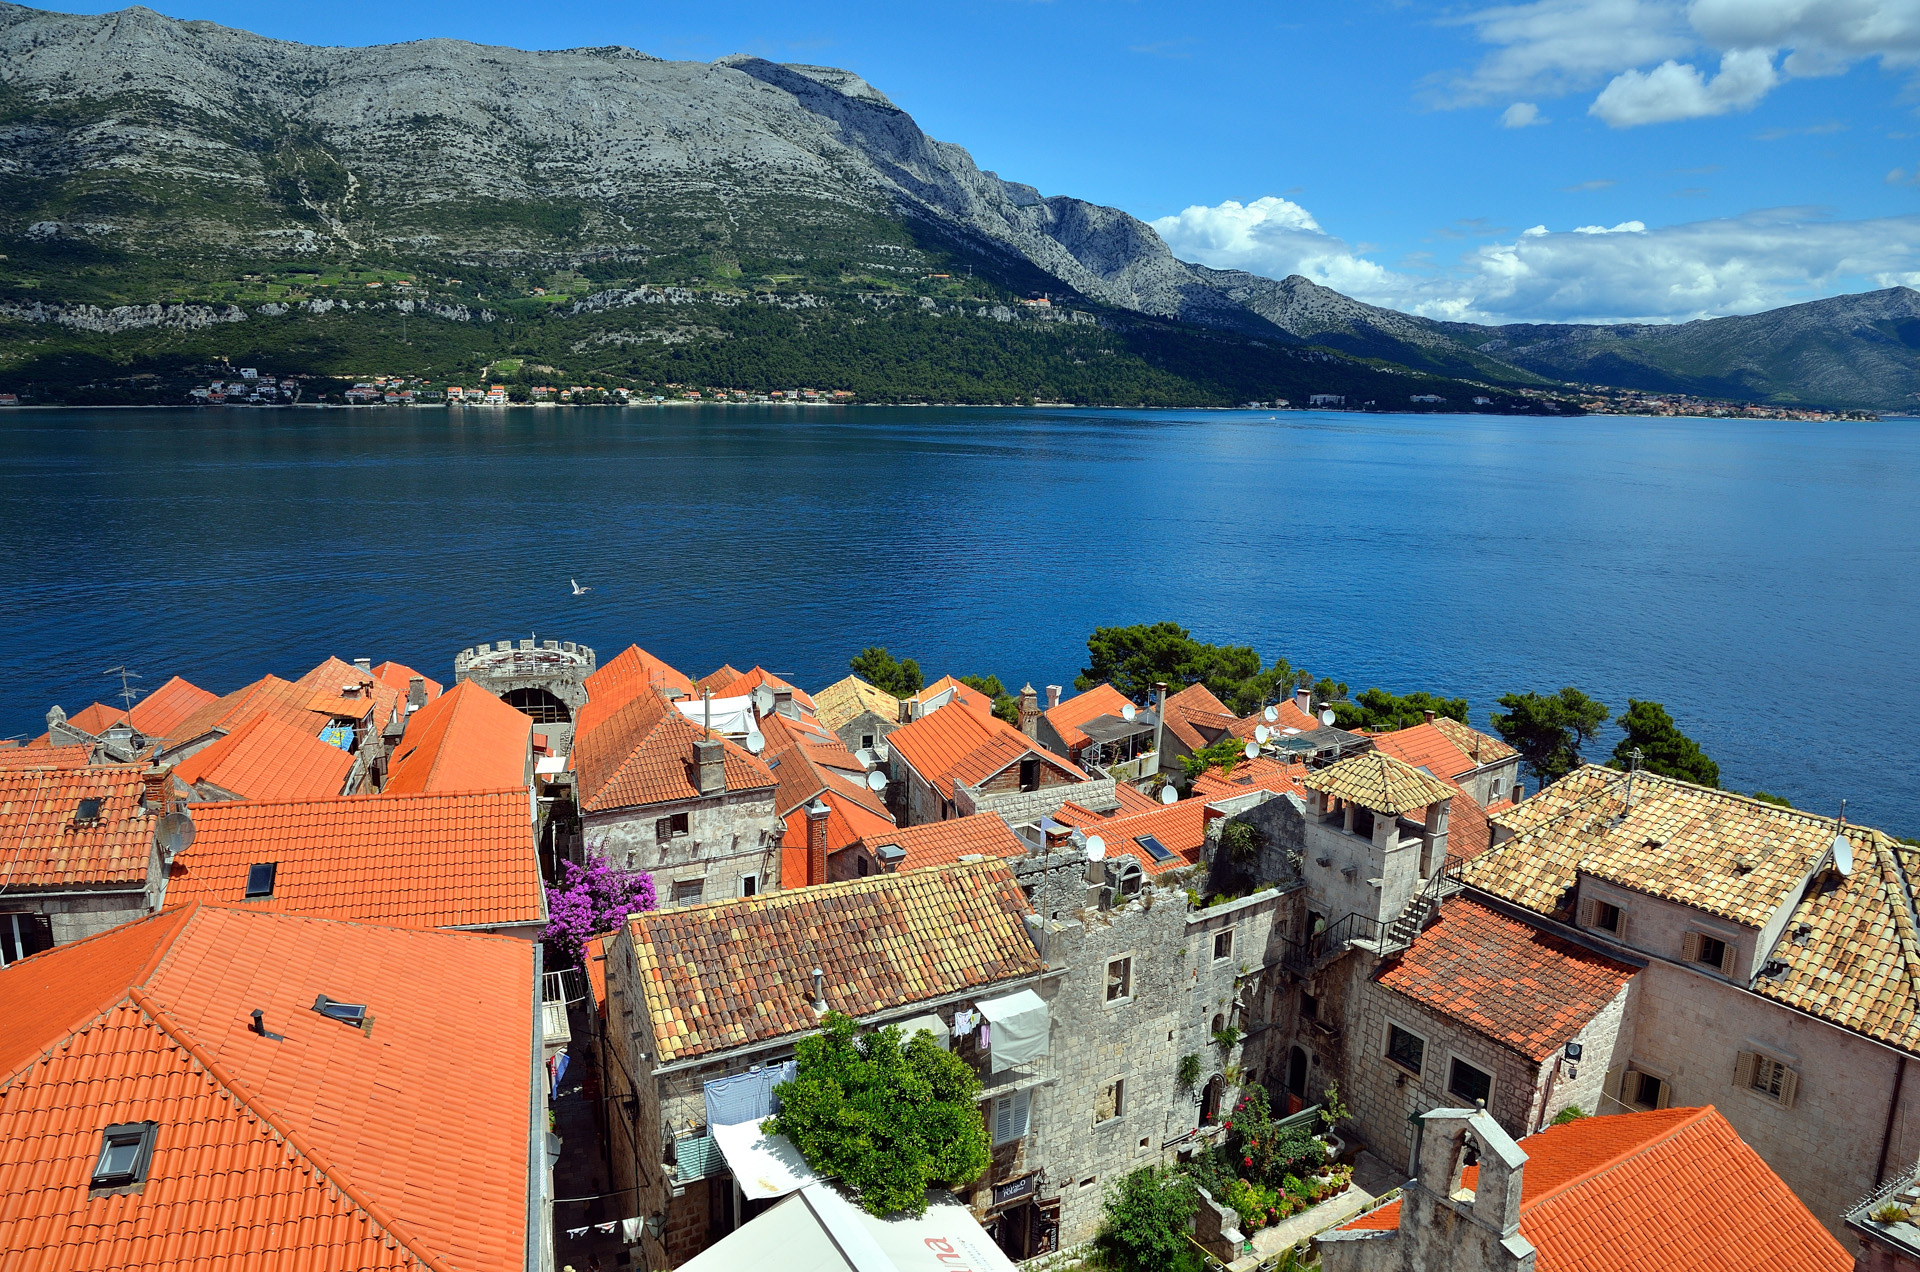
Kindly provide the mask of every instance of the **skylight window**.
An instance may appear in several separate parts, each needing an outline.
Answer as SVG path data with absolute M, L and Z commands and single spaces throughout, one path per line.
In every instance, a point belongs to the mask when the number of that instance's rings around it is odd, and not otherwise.
M 358 1027 L 362 1026 L 366 1020 L 366 1005 L 335 1001 L 323 994 L 317 997 L 312 1009 L 329 1018 Z
M 249 865 L 245 895 L 247 899 L 272 897 L 277 873 L 277 863 L 269 862 Z
M 112 1125 L 104 1129 L 101 1152 L 91 1175 L 90 1186 L 94 1188 L 117 1188 L 144 1182 L 150 1162 L 157 1123 L 149 1122 Z
M 1155 836 L 1149 835 L 1139 837 L 1135 840 L 1144 849 L 1156 863 L 1172 860 L 1175 854 L 1165 847 Z
M 78 803 L 75 814 L 75 820 L 81 822 L 91 822 L 99 818 L 103 800 L 98 797 L 82 798 Z

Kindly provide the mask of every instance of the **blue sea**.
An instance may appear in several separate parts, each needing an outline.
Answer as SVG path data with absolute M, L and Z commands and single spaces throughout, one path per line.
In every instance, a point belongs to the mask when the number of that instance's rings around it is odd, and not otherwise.
M 152 688 L 176 673 L 221 693 L 268 672 L 294 677 L 327 655 L 399 660 L 448 681 L 454 652 L 477 641 L 539 636 L 583 641 L 607 656 L 636 641 L 691 674 L 759 664 L 812 688 L 841 677 L 852 654 L 872 643 L 918 659 L 925 670 L 1071 685 L 1095 626 L 1172 618 L 1209 641 L 1244 643 L 1350 685 L 1466 696 L 1481 728 L 1500 693 L 1575 685 L 1623 713 L 1629 697 L 1661 701 L 1720 764 L 1724 786 L 1777 792 L 1806 807 L 1920 836 L 1920 424 L 1601 418 L 1570 419 L 1243 412 L 705 407 L 619 410 L 15 410 L 0 415 L 1 734 L 38 734 L 50 704 L 73 711 L 119 687 L 103 669 L 127 664 Z

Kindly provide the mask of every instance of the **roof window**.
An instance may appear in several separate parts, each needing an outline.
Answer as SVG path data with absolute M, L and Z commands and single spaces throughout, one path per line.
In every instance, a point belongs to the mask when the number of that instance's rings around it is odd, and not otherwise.
M 1175 855 L 1172 851 L 1166 848 L 1158 838 L 1152 835 L 1136 837 L 1136 841 L 1150 856 L 1157 863 L 1172 860 Z
M 100 797 L 89 797 L 79 800 L 74 817 L 75 822 L 92 822 L 98 820 L 103 802 Z
M 329 1018 L 358 1027 L 362 1026 L 366 1021 L 366 1005 L 335 1001 L 323 994 L 317 997 L 312 1009 Z
M 245 898 L 250 899 L 271 897 L 275 884 L 277 872 L 277 863 L 255 863 L 249 866 L 245 894 Z
M 110 1126 L 104 1129 L 101 1151 L 91 1176 L 91 1188 L 117 1188 L 144 1182 L 150 1162 L 157 1123 L 148 1121 Z

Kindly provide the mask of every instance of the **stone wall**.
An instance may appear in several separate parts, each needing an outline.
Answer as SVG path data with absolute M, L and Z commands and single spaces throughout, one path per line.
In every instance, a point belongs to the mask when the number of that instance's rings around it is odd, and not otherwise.
M 899 726 L 899 722 L 867 710 L 846 723 L 835 733 L 850 752 L 856 752 L 866 745 L 865 738 L 872 737 L 875 745 L 884 745 L 886 736 Z
M 1107 812 L 1118 807 L 1114 778 L 1107 778 L 1043 786 L 1040 790 L 1028 792 L 1018 790 L 990 791 L 956 785 L 955 814 L 960 817 L 980 812 L 998 812 L 1012 825 L 1036 822 L 1040 817 L 1055 814 L 1065 802 L 1073 802 L 1098 812 Z
M 769 788 L 638 807 L 585 814 L 585 838 L 589 847 L 630 868 L 652 871 L 660 906 L 672 906 L 675 883 L 701 881 L 703 901 L 741 895 L 741 876 L 755 874 L 760 892 L 779 887 L 780 845 L 786 827 L 774 814 L 774 791 Z M 656 831 L 657 820 L 682 812 L 689 816 L 688 835 L 660 841 Z

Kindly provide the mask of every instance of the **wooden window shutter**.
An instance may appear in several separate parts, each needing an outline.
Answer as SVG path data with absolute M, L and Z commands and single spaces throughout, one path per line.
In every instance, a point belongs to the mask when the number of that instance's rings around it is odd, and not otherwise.
M 1756 1068 L 1759 1057 L 1755 1053 L 1743 1051 L 1737 1054 L 1736 1067 L 1733 1082 L 1736 1087 L 1745 1088 L 1752 1088 Z
M 1592 897 L 1580 900 L 1578 915 L 1578 925 L 1583 928 L 1592 928 L 1596 925 L 1597 903 Z
M 1603 1090 L 1607 1096 L 1617 1101 L 1621 1101 L 1623 1082 L 1628 1071 L 1625 1066 L 1619 1066 L 1610 1070 L 1606 1077 Z
M 1013 1138 L 1024 1138 L 1029 1132 L 1031 1091 L 1019 1091 L 1013 1098 L 1015 1105 L 1013 1117 Z
M 1727 940 L 1723 944 L 1722 957 L 1720 967 L 1723 974 L 1732 977 L 1737 953 L 1736 944 Z
M 994 1101 L 994 1119 L 993 1142 L 996 1146 L 1006 1143 L 1013 1137 L 1011 1130 L 1013 1119 L 1014 1096 L 1003 1096 Z
M 1671 1083 L 1663 1079 L 1659 1083 L 1659 1092 L 1655 1105 L 1655 1109 L 1666 1109 L 1669 1105 L 1672 1092 Z
M 1700 932 L 1686 932 L 1683 938 L 1682 953 L 1683 960 L 1690 962 L 1698 962 L 1702 951 L 1703 937 Z
M 1778 1101 L 1782 1108 L 1793 1108 L 1797 1091 L 1797 1072 L 1790 1068 L 1783 1067 L 1781 1071 L 1781 1083 Z
M 1614 935 L 1618 940 L 1625 941 L 1629 928 L 1629 917 L 1625 908 L 1617 908 L 1617 920 Z

